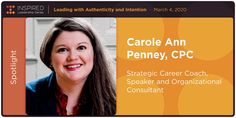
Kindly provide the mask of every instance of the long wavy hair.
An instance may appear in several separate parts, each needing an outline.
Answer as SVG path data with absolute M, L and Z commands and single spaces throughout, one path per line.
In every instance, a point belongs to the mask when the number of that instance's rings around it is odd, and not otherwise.
M 52 48 L 57 37 L 64 31 L 80 31 L 87 35 L 89 38 L 93 47 L 94 55 L 94 64 L 93 68 L 86 81 L 84 85 L 80 96 L 78 106 L 79 104 L 79 115 L 115 115 L 116 109 L 116 99 L 115 86 L 114 81 L 111 74 L 111 66 L 108 62 L 104 53 L 103 47 L 100 42 L 100 40 L 97 34 L 91 25 L 86 21 L 82 19 L 64 18 L 60 18 L 48 32 L 45 37 L 42 43 L 40 50 L 40 57 L 43 63 L 49 68 L 53 71 L 54 71 L 53 67 L 51 65 L 51 56 Z

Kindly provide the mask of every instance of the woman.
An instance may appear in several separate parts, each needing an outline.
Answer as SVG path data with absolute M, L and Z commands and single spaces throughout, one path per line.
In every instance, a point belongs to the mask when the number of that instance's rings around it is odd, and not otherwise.
M 106 60 L 102 47 L 94 30 L 87 22 L 81 19 L 63 18 L 59 20 L 47 34 L 41 46 L 40 53 L 40 58 L 46 66 L 52 70 L 52 73 L 47 77 L 28 83 L 26 87 L 26 111 L 28 115 L 45 115 L 49 116 L 64 115 L 88 115 L 86 116 L 95 115 L 115 115 L 116 109 L 116 96 L 115 89 L 109 66 Z

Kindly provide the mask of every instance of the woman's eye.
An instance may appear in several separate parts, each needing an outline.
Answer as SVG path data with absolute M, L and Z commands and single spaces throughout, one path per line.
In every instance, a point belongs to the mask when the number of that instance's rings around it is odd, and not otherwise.
M 60 50 L 59 48 L 57 52 L 59 53 L 63 53 L 67 52 L 67 49 L 65 48 L 60 48 Z
M 83 50 L 87 49 L 86 46 L 80 46 L 79 45 L 78 50 Z

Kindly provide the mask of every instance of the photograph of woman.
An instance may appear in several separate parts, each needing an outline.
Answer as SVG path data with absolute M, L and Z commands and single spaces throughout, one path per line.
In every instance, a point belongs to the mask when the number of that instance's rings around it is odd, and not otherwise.
M 99 38 L 93 27 L 86 21 L 82 19 L 68 18 L 60 18 L 47 33 L 42 43 L 40 50 L 40 57 L 42 61 L 52 72 L 46 77 L 27 83 L 26 88 L 26 111 L 27 115 L 40 116 L 65 116 L 69 115 L 76 116 L 113 116 L 116 112 L 116 93 L 114 79 L 113 79 L 109 63 L 107 60 Z

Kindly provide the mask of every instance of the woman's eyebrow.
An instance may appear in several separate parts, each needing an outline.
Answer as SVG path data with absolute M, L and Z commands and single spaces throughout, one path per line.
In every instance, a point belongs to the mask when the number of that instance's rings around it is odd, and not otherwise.
M 82 42 L 78 43 L 78 45 L 83 44 L 88 44 L 88 42 Z
M 65 47 L 65 44 L 58 44 L 60 45 L 56 45 L 55 48 L 62 47 L 60 46 Z

